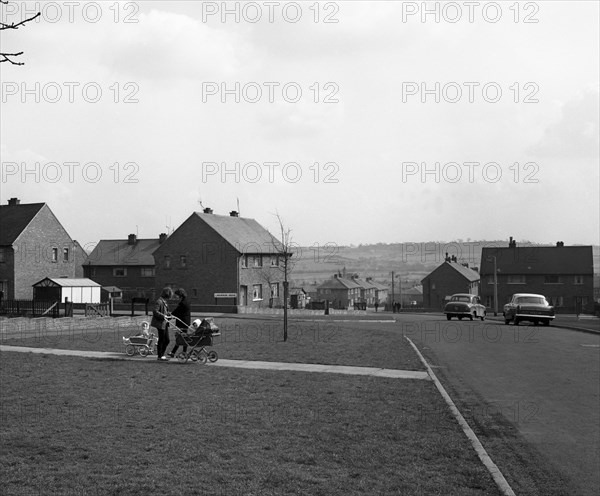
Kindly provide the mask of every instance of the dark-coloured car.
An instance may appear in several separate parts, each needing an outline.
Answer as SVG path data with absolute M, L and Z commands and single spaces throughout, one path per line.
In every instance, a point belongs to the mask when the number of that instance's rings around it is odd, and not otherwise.
M 475 318 L 479 318 L 483 321 L 486 315 L 486 307 L 481 304 L 480 298 L 476 295 L 464 293 L 459 293 L 451 296 L 449 301 L 444 305 L 444 313 L 449 321 L 452 317 L 456 317 L 460 320 L 465 317 L 468 317 L 471 321 Z
M 536 325 L 542 323 L 547 327 L 555 317 L 554 307 L 550 305 L 544 295 L 524 293 L 518 293 L 513 295 L 509 303 L 505 304 L 503 310 L 504 321 L 508 325 L 511 321 L 516 325 L 523 321 L 528 321 Z

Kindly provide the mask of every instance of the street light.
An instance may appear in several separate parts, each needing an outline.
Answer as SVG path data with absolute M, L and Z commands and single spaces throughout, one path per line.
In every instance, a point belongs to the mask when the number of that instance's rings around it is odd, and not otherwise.
M 496 256 L 491 256 L 487 259 L 493 259 L 494 265 L 494 316 L 497 316 L 498 312 L 498 306 L 497 277 L 497 260 Z

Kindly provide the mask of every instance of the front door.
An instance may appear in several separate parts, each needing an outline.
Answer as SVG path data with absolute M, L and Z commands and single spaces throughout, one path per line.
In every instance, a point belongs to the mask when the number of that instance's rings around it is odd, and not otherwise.
M 247 286 L 240 286 L 240 305 L 242 306 L 246 306 L 247 304 Z

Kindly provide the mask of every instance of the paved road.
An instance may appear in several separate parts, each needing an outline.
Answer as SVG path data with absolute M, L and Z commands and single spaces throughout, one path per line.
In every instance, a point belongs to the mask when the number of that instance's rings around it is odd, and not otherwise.
M 471 322 L 445 321 L 441 316 L 397 316 L 406 335 L 411 338 L 432 364 L 457 391 L 472 390 L 490 404 L 493 412 L 499 412 L 518 429 L 527 441 L 531 443 L 578 486 L 581 494 L 600 494 L 600 420 L 599 411 L 600 393 L 600 336 L 553 327 L 507 326 L 497 321 Z

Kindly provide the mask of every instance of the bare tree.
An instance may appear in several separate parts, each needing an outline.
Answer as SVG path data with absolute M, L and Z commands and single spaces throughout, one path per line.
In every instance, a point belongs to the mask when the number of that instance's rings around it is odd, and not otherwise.
M 283 303 L 284 319 L 283 323 L 284 341 L 287 341 L 288 333 L 288 313 L 289 285 L 290 275 L 294 264 L 291 259 L 293 254 L 292 243 L 291 229 L 285 227 L 282 219 L 278 212 L 276 215 L 280 229 L 280 239 L 273 237 L 273 245 L 274 253 L 278 258 L 278 264 L 272 268 L 279 270 L 284 277 L 283 286 Z
M 31 17 L 23 20 L 17 23 L 8 24 L 0 21 L 0 31 L 10 29 L 15 29 L 15 30 L 29 22 L 34 20 L 42 14 L 39 12 Z M 24 53 L 23 51 L 15 53 L 10 53 L 0 52 L 0 63 L 5 62 L 9 62 L 14 65 L 24 65 L 24 62 L 17 62 L 11 59 L 14 57 L 18 57 Z M 9 2 L 9 0 L 0 0 L 0 4 L 7 5 Z

